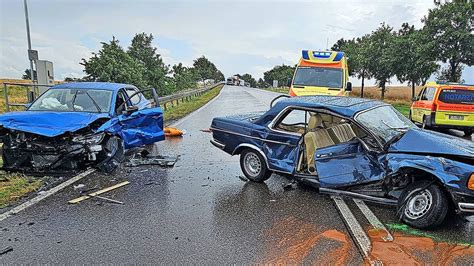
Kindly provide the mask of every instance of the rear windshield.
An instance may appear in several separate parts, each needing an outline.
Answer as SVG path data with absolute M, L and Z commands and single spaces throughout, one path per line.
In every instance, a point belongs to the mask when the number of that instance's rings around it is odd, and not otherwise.
M 440 102 L 455 104 L 474 104 L 474 90 L 458 89 L 442 89 L 440 93 L 438 98 Z

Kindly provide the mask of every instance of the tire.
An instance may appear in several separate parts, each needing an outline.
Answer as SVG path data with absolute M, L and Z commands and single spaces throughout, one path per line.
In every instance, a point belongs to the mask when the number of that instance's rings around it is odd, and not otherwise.
M 240 163 L 241 169 L 244 174 L 250 181 L 257 182 L 263 182 L 270 178 L 272 172 L 267 168 L 266 163 L 262 155 L 258 152 L 252 149 L 246 149 L 241 153 L 240 158 Z
M 430 117 L 429 119 L 429 116 L 423 116 L 422 128 L 424 129 L 428 129 L 429 121 Z
M 398 201 L 398 212 L 405 223 L 416 228 L 433 228 L 438 226 L 444 222 L 448 211 L 449 205 L 448 199 L 438 185 L 428 181 L 421 181 L 410 184 L 401 194 Z
M 473 130 L 471 129 L 466 129 L 468 130 L 464 130 L 464 135 L 467 136 L 471 136 L 473 132 Z
M 115 171 L 120 164 L 124 161 L 125 157 L 125 151 L 123 142 L 120 138 L 115 136 L 111 136 L 103 141 L 102 145 L 103 149 L 101 153 L 99 153 L 98 158 L 99 163 L 95 167 L 103 172 L 110 173 Z

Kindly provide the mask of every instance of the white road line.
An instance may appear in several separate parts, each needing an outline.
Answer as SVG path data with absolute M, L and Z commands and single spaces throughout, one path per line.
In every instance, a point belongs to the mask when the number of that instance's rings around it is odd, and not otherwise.
M 355 240 L 358 247 L 362 254 L 366 259 L 370 260 L 369 253 L 371 249 L 371 244 L 370 240 L 365 232 L 345 202 L 341 197 L 337 196 L 331 196 L 343 218 L 350 232 Z
M 39 195 L 32 199 L 27 201 L 20 205 L 2 214 L 0 214 L 0 222 L 9 217 L 16 214 L 21 211 L 31 206 L 52 195 L 65 188 L 66 187 L 95 172 L 95 169 L 89 169 L 73 177 L 51 189 L 42 194 Z
M 391 234 L 376 216 L 369 208 L 365 203 L 365 202 L 359 199 L 353 199 L 356 204 L 367 219 L 369 222 L 374 228 L 374 229 L 381 230 L 385 232 L 385 236 L 381 238 L 386 242 L 390 242 L 393 241 L 393 237 Z

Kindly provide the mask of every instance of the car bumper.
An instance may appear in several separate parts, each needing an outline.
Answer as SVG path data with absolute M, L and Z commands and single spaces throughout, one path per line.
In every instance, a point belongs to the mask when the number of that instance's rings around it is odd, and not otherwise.
M 458 204 L 458 208 L 460 212 L 466 213 L 470 213 L 474 214 L 474 203 L 469 203 L 461 202 L 459 203 Z
M 224 150 L 225 146 L 225 144 L 219 142 L 219 141 L 213 139 L 209 141 L 212 143 L 210 144 L 212 144 L 216 147 L 222 150 Z
M 457 207 L 457 210 L 461 213 L 470 215 L 474 214 L 474 196 L 469 194 L 470 195 L 468 195 L 464 193 L 452 193 L 452 198 Z
M 451 114 L 451 113 L 447 114 L 443 113 L 436 113 L 432 112 L 430 117 L 431 117 L 430 123 L 428 126 L 435 128 L 446 129 L 455 129 L 464 131 L 465 130 L 469 130 L 473 131 L 474 129 L 474 128 L 471 116 L 473 115 L 468 116 L 463 113 L 459 114 L 462 115 L 466 117 L 466 120 L 462 121 L 456 121 L 447 119 L 446 117 Z M 454 115 L 458 115 L 456 113 L 452 113 Z

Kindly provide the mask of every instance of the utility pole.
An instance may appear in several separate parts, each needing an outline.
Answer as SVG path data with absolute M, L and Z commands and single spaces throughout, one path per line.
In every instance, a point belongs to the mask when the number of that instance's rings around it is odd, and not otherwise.
M 28 55 L 30 63 L 30 75 L 32 83 L 35 81 L 34 76 L 33 61 L 34 59 L 32 55 L 31 42 L 30 34 L 29 21 L 28 15 L 27 0 L 24 0 L 24 7 L 26 26 L 27 35 L 28 47 Z

